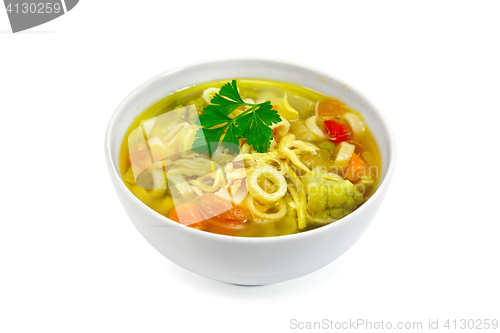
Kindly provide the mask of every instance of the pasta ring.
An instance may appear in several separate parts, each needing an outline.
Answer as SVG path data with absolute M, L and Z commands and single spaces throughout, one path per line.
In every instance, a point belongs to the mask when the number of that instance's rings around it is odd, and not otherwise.
M 272 222 L 279 221 L 283 217 L 284 217 L 287 211 L 286 206 L 281 200 L 278 204 L 279 212 L 270 214 L 263 212 L 256 207 L 255 206 L 255 199 L 249 194 L 245 199 L 245 205 L 251 212 L 258 220 L 262 220 L 268 222 Z
M 260 202 L 264 204 L 270 204 L 276 202 L 282 198 L 285 194 L 287 190 L 287 184 L 284 177 L 279 173 L 276 169 L 269 166 L 264 166 L 257 169 L 251 173 L 247 179 L 247 187 L 250 194 L 256 199 Z M 278 189 L 272 193 L 269 193 L 263 190 L 258 183 L 258 177 L 262 175 L 266 176 L 273 184 L 278 186 Z

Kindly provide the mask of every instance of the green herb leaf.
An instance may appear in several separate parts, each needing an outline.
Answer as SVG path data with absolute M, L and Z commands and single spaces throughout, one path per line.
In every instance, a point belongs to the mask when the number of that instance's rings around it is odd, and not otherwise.
M 193 142 L 193 146 L 192 150 L 200 154 L 207 154 L 211 156 L 217 147 L 219 143 L 220 138 L 223 134 L 225 129 L 226 128 L 222 127 L 221 128 L 207 129 L 201 128 L 197 131 L 195 141 Z
M 226 98 L 236 102 L 243 103 L 245 103 L 244 102 L 239 94 L 236 82 L 236 80 L 232 80 L 232 82 L 225 84 L 220 90 L 218 95 L 224 96 Z
M 211 104 L 217 108 L 223 113 L 227 115 L 234 111 L 237 108 L 245 104 L 238 92 L 235 79 L 231 83 L 227 83 L 220 89 L 219 93 L 214 96 L 211 101 Z
M 279 123 L 281 119 L 277 111 L 271 109 L 273 107 L 268 100 L 258 108 L 255 108 L 253 112 L 243 115 L 238 122 L 239 126 L 241 126 L 243 134 L 246 138 L 249 145 L 252 145 L 257 152 L 266 152 L 270 146 L 270 141 L 273 137 L 273 132 L 270 126 L 274 123 Z
M 233 119 L 229 118 L 226 114 L 222 113 L 218 107 L 214 105 L 209 105 L 204 108 L 204 113 L 199 116 L 200 124 L 205 128 L 211 128 L 218 125 L 226 124 L 233 121 Z
M 272 110 L 272 104 L 268 101 L 258 104 L 245 103 L 238 92 L 236 80 L 232 80 L 232 82 L 225 84 L 215 96 L 211 100 L 212 104 L 207 106 L 203 109 L 204 113 L 199 118 L 199 123 L 202 127 L 197 131 L 193 150 L 202 154 L 207 153 L 211 156 L 219 143 L 233 152 L 239 152 L 239 139 L 246 139 L 249 145 L 252 145 L 257 152 L 264 153 L 269 149 L 273 134 L 270 125 L 280 123 L 281 118 L 276 110 Z M 241 106 L 250 106 L 250 108 L 234 118 L 230 118 L 228 115 Z
M 237 153 L 239 153 L 239 145 L 240 143 L 238 137 L 242 137 L 244 135 L 243 134 L 240 128 L 233 123 L 229 126 L 229 127 L 224 135 L 223 139 L 221 142 L 222 145 L 227 148 L 231 151 Z

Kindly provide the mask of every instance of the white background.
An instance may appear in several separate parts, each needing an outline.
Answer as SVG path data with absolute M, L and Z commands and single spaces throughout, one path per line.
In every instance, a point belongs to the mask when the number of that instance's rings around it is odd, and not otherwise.
M 258 1 L 101 1 L 83 0 L 67 15 L 23 33 L 11 34 L 6 12 L 0 9 L 0 108 L 1 112 L 0 185 L 0 332 L 290 332 L 290 320 L 306 321 L 364 319 L 375 321 L 419 321 L 457 319 L 500 319 L 499 218 L 500 25 L 498 1 L 457 2 L 317 1 L 288 2 Z M 138 85 L 164 70 L 206 60 L 237 57 L 265 57 L 300 64 L 334 75 L 359 89 L 383 111 L 393 128 L 397 142 L 398 158 L 395 175 L 382 209 L 364 236 L 344 255 L 326 268 L 297 280 L 263 287 L 239 287 L 209 280 L 178 267 L 157 253 L 135 230 L 114 194 L 105 164 L 103 145 L 106 123 L 121 100 Z

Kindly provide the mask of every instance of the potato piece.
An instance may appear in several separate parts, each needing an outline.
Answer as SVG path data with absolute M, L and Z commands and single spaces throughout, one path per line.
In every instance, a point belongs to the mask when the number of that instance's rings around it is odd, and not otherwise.
M 355 146 L 351 144 L 344 141 L 344 142 L 339 143 L 341 144 L 337 147 L 337 152 L 334 164 L 334 166 L 339 167 L 343 167 L 348 165 L 353 154 L 355 150 Z
M 352 131 L 353 134 L 355 139 L 360 139 L 364 137 L 365 133 L 365 124 L 363 120 L 357 115 L 353 113 L 346 113 L 342 116 L 347 122 Z
M 322 129 L 320 129 L 317 123 L 317 116 L 311 116 L 311 117 L 307 119 L 305 123 L 307 127 L 310 131 L 314 135 L 316 140 L 325 140 L 328 138 L 325 134 Z

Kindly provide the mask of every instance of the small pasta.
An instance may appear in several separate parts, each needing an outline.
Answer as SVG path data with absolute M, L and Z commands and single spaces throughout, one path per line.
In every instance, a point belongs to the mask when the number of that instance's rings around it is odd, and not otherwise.
M 292 195 L 297 213 L 297 225 L 298 229 L 304 229 L 306 226 L 307 215 L 306 200 L 306 196 L 303 188 L 301 188 L 298 192 L 294 187 L 290 186 L 288 189 Z
M 285 179 L 276 169 L 269 166 L 264 166 L 266 167 L 259 168 L 253 171 L 247 179 L 247 187 L 250 194 L 256 199 L 260 202 L 266 204 L 274 203 L 281 199 L 285 194 L 287 189 L 287 185 Z M 274 191 L 270 193 L 266 191 L 259 185 L 258 180 L 259 176 L 263 176 L 271 182 Z
M 278 221 L 285 216 L 287 211 L 286 206 L 282 201 L 277 202 L 278 207 L 278 211 L 275 213 L 269 213 L 265 212 L 270 208 L 258 204 L 253 196 L 249 195 L 244 201 L 245 206 L 249 209 L 252 214 L 259 220 L 274 222 Z M 259 205 L 261 208 L 257 208 Z

